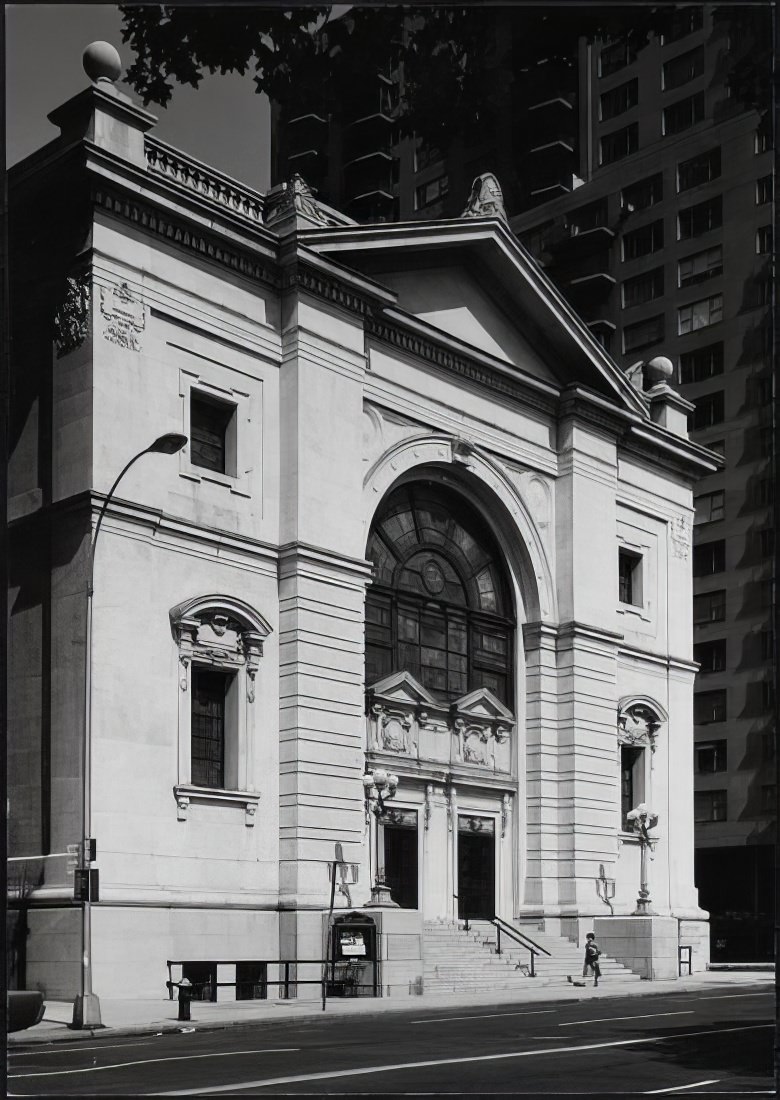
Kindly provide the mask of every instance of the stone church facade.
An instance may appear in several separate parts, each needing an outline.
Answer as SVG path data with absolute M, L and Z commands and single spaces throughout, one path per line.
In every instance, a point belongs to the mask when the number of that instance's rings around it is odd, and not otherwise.
M 101 896 L 91 907 L 94 991 L 164 996 L 167 960 L 220 960 L 222 981 L 243 961 L 321 959 L 335 845 L 356 872 L 336 892 L 336 909 L 372 913 L 382 933 L 382 987 L 397 996 L 420 986 L 424 922 L 500 917 L 579 941 L 597 918 L 628 917 L 638 905 L 640 844 L 625 811 L 645 802 L 657 813 L 650 884 L 653 917 L 703 965 L 707 926 L 693 882 L 691 587 L 692 483 L 714 460 L 686 438 L 686 406 L 667 384 L 664 364 L 646 365 L 633 382 L 621 373 L 511 234 L 491 183 L 490 205 L 475 192 L 462 219 L 361 226 L 318 202 L 300 178 L 261 196 L 151 137 L 152 118 L 103 79 L 51 114 L 62 135 L 12 171 L 12 302 L 17 324 L 10 484 L 11 628 L 9 779 L 12 867 L 27 866 L 25 982 L 62 998 L 78 992 L 80 906 L 73 901 L 73 847 L 83 835 L 84 602 L 89 540 L 101 505 L 122 466 L 164 432 L 181 432 L 190 441 L 177 455 L 147 455 L 131 468 L 107 509 L 94 561 L 90 836 L 96 837 Z M 380 817 L 365 796 L 384 771 L 398 780 Z M 394 904 L 371 907 L 372 887 L 384 886 Z

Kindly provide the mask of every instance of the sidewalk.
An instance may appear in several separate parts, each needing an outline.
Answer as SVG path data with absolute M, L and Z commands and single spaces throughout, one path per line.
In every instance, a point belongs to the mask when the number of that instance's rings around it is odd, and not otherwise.
M 219 1029 L 239 1024 L 292 1019 L 323 1018 L 319 1000 L 211 1002 L 191 1002 L 191 1022 L 177 1022 L 178 1004 L 166 997 L 132 1000 L 101 998 L 102 1029 L 73 1030 L 69 1027 L 72 1017 L 72 1002 L 47 1001 L 43 1020 L 36 1027 L 7 1035 L 8 1047 L 12 1046 L 144 1034 L 160 1034 L 188 1029 Z M 762 986 L 769 990 L 774 988 L 774 973 L 770 971 L 710 971 L 669 981 L 639 982 L 611 987 L 603 982 L 598 988 L 588 987 L 531 985 L 527 989 L 474 994 L 467 993 L 386 998 L 334 998 L 327 1001 L 326 1015 L 374 1014 L 398 1011 L 464 1008 L 503 1004 L 507 1006 L 545 1001 L 571 1001 L 692 992 L 720 989 L 737 993 L 740 988 Z

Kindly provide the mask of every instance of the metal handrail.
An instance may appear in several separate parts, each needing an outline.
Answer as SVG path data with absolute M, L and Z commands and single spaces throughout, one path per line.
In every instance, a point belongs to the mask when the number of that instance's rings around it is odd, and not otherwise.
M 497 915 L 489 919 L 491 924 L 497 929 L 497 939 L 496 954 L 501 954 L 501 935 L 502 931 L 529 951 L 530 960 L 529 971 L 529 977 L 535 977 L 535 956 L 541 953 L 551 958 L 551 953 Z
M 344 960 L 337 960 L 332 959 L 258 960 L 250 960 L 263 968 L 262 977 L 257 980 L 245 979 L 229 982 L 207 981 L 190 983 L 190 989 L 200 992 L 206 988 L 213 990 L 223 987 L 259 986 L 265 990 L 272 986 L 279 986 L 282 999 L 291 1000 L 291 991 L 300 985 L 321 985 L 339 982 L 352 988 L 372 988 L 375 996 L 381 996 L 381 988 L 376 969 L 379 960 L 368 960 L 375 963 L 374 981 L 365 985 L 356 984 L 351 976 L 341 974 Z M 173 966 L 196 965 L 233 965 L 237 960 L 167 960 L 168 976 L 166 983 L 170 1000 L 174 1000 L 174 989 L 179 987 L 181 983 L 172 980 L 172 970 Z M 301 966 L 322 966 L 327 965 L 327 976 L 305 979 L 291 974 L 291 968 Z M 276 979 L 268 978 L 268 968 L 273 966 L 283 968 L 283 977 Z M 266 994 L 258 999 L 265 999 Z

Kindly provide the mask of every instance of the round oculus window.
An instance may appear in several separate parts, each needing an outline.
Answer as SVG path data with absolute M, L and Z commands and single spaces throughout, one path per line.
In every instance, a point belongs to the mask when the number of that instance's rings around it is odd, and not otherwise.
M 423 566 L 421 573 L 423 582 L 428 592 L 432 595 L 438 595 L 443 591 L 446 581 L 441 568 L 436 561 L 429 559 Z

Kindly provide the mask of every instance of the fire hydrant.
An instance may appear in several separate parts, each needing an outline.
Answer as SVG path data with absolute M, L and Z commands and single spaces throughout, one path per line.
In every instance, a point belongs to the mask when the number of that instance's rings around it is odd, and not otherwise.
M 190 981 L 184 976 L 178 986 L 178 1021 L 188 1021 L 191 1019 L 190 1010 L 190 1005 L 192 993 L 192 986 Z

